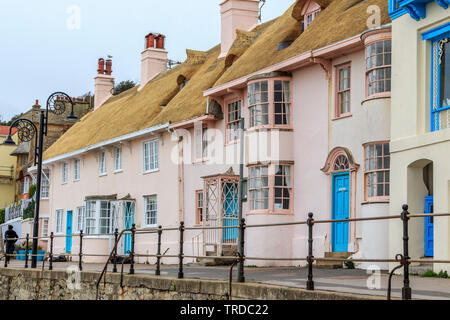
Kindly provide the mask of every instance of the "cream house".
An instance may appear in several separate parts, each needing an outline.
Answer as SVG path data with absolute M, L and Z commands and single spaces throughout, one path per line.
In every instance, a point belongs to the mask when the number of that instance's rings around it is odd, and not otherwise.
M 450 49 L 450 18 L 449 1 L 400 1 L 390 0 L 390 14 L 392 18 L 393 52 L 393 62 L 391 124 L 391 166 L 392 172 L 390 213 L 395 216 L 400 213 L 403 204 L 408 204 L 410 213 L 450 213 Z M 412 258 L 450 259 L 450 240 L 449 236 L 450 220 L 447 216 L 410 220 L 410 254 Z M 402 252 L 401 225 L 400 221 L 391 221 L 390 226 L 390 252 L 391 256 Z M 450 270 L 448 265 L 435 264 L 434 271 Z

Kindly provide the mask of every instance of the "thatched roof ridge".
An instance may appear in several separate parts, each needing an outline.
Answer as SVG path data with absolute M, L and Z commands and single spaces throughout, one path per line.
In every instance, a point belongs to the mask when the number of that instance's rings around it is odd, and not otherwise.
M 224 74 L 213 86 L 218 86 L 252 73 L 305 52 L 320 48 L 356 35 L 368 29 L 367 21 L 372 13 L 367 13 L 367 8 L 372 5 L 379 6 L 381 13 L 381 25 L 389 23 L 390 19 L 388 15 L 388 0 L 345 0 L 322 2 L 328 4 L 305 31 L 297 37 L 289 47 L 281 51 L 277 51 L 278 44 L 291 38 L 294 30 L 299 27 L 299 21 L 293 17 L 293 12 L 304 5 L 307 0 L 298 0 L 286 12 L 273 23 L 257 38 L 253 44 Z

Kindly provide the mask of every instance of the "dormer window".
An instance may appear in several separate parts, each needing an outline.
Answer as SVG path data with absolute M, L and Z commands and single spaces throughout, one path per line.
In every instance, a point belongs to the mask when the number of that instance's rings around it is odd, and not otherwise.
M 309 0 L 304 6 L 302 12 L 303 17 L 304 15 L 304 21 L 303 23 L 304 29 L 307 29 L 318 15 L 320 13 L 321 9 L 321 8 L 316 2 Z

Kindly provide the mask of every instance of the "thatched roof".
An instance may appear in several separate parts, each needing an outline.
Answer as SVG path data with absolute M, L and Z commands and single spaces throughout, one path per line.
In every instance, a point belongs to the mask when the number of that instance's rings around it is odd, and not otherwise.
M 372 5 L 376 5 L 381 9 L 381 25 L 391 22 L 388 13 L 388 0 L 339 0 L 315 1 L 319 4 L 326 7 L 303 33 L 297 37 L 289 47 L 281 51 L 277 51 L 278 43 L 292 39 L 293 32 L 299 29 L 299 17 L 294 18 L 292 14 L 298 14 L 308 0 L 298 0 L 280 17 L 257 38 L 254 43 L 224 74 L 214 85 L 217 86 L 247 75 L 305 52 L 323 47 L 359 34 L 367 29 L 367 21 L 370 16 L 367 12 L 367 8 Z
M 323 47 L 359 34 L 368 28 L 366 22 L 370 16 L 367 12 L 368 6 L 377 5 L 381 10 L 381 25 L 390 22 L 388 14 L 388 0 L 314 0 L 322 7 L 322 11 L 308 28 L 300 35 L 301 10 L 308 0 L 297 0 L 282 16 L 259 26 L 250 32 L 238 30 L 236 39 L 226 57 L 219 59 L 220 44 L 206 52 L 187 50 L 187 60 L 182 64 L 161 74 L 151 81 L 140 91 L 134 88 L 110 99 L 97 110 L 86 115 L 45 152 L 46 159 L 81 149 L 88 146 L 164 123 L 185 121 L 205 114 L 207 99 L 202 95 L 205 90 L 245 76 L 282 61 L 308 51 Z M 285 41 L 294 41 L 291 45 L 285 49 L 277 52 L 278 44 Z M 182 82 L 187 83 L 181 91 L 180 86 Z
M 190 78 L 199 68 L 200 64 L 192 64 L 186 62 L 178 66 L 161 74 L 147 84 L 142 90 L 138 92 L 138 87 L 133 88 L 111 98 L 103 105 L 93 112 L 91 112 L 84 117 L 70 129 L 55 143 L 45 152 L 44 158 L 48 159 L 63 154 L 78 150 L 88 146 L 144 129 L 150 127 L 155 118 L 161 110 L 161 106 L 165 105 L 176 96 L 179 91 L 179 86 L 177 80 L 180 75 Z

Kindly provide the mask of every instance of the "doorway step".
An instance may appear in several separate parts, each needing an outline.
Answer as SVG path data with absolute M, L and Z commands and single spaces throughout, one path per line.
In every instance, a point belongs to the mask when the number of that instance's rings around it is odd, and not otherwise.
M 433 263 L 430 263 L 424 262 L 417 265 L 411 265 L 409 266 L 409 270 L 410 274 L 415 275 L 421 276 L 422 275 L 428 271 L 433 271 Z
M 321 269 L 342 269 L 343 267 L 343 262 L 337 261 L 317 261 L 315 267 Z M 330 258 L 345 259 L 349 258 L 352 254 L 353 253 L 345 252 L 326 252 L 325 254 L 325 258 Z
M 228 259 L 208 258 L 200 258 L 199 260 L 198 258 L 199 265 L 208 266 L 225 266 L 230 265 L 236 260 L 234 259 Z M 221 256 L 230 257 L 235 256 L 238 250 L 237 249 L 237 245 L 223 245 L 222 248 L 222 252 L 219 256 L 217 253 L 217 246 L 215 250 L 216 251 L 207 251 L 206 254 L 207 257 Z

